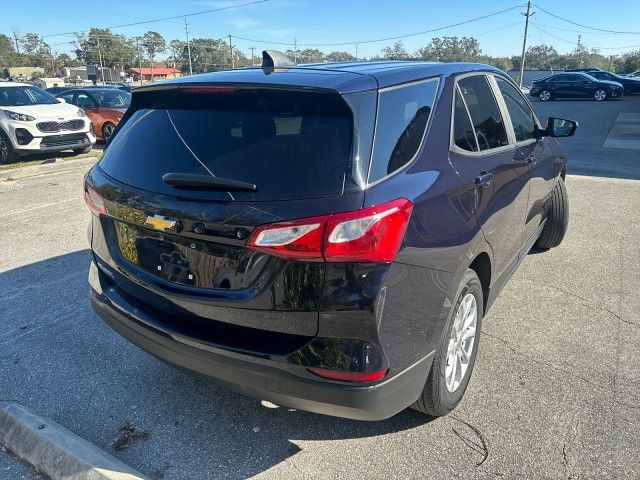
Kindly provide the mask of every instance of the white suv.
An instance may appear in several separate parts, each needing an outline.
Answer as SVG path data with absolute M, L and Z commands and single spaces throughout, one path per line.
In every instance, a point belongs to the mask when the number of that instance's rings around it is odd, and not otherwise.
M 58 99 L 41 89 L 27 84 L 10 82 L 2 82 L 0 86 L 0 164 L 15 162 L 21 155 L 40 152 L 56 152 L 70 149 L 77 153 L 90 151 L 96 139 L 91 129 L 91 123 L 82 109 Z

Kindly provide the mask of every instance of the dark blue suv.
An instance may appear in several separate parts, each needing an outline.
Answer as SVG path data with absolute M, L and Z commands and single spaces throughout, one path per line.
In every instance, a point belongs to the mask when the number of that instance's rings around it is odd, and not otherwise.
M 408 62 L 332 63 L 294 66 L 276 52 L 265 52 L 263 67 L 191 76 L 135 89 L 132 103 L 99 163 L 86 175 L 84 196 L 92 212 L 90 235 L 93 255 L 89 278 L 93 308 L 109 325 L 133 343 L 161 359 L 240 392 L 286 406 L 327 414 L 367 420 L 385 419 L 410 406 L 432 415 L 445 415 L 458 404 L 468 384 L 478 347 L 482 320 L 493 301 L 532 247 L 546 249 L 559 245 L 566 231 L 568 218 L 564 152 L 555 137 L 573 135 L 576 122 L 553 118 L 543 127 L 518 88 L 503 72 L 487 65 Z

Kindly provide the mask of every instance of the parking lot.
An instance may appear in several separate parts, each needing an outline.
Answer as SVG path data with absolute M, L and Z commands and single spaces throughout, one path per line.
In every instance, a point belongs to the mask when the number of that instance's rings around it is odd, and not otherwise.
M 496 302 L 485 321 L 474 375 L 462 403 L 451 415 L 431 421 L 411 410 L 384 421 L 369 424 L 269 406 L 196 380 L 147 355 L 114 333 L 93 314 L 88 299 L 87 275 L 90 258 L 86 235 L 88 212 L 82 200 L 81 179 L 94 160 L 85 159 L 0 172 L 0 252 L 0 308 L 4 329 L 0 334 L 0 401 L 15 401 L 53 419 L 147 475 L 155 479 L 272 478 L 640 478 L 640 420 L 640 356 L 636 353 L 640 338 L 640 146 L 625 142 L 628 129 L 640 128 L 640 96 L 609 102 L 575 101 L 533 102 L 542 119 L 550 115 L 578 120 L 581 126 L 578 136 L 567 140 L 571 213 L 569 232 L 562 246 L 546 253 L 530 254 Z M 0 451 L 0 479 L 36 478 L 32 469 Z

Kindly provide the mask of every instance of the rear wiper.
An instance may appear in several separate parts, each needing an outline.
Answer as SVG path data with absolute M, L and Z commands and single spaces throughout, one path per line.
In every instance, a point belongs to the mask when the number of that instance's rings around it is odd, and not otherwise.
M 187 189 L 202 189 L 228 191 L 249 191 L 253 192 L 257 191 L 257 185 L 250 183 L 221 177 L 217 177 L 206 175 L 179 173 L 167 173 L 162 176 L 164 182 L 176 188 Z

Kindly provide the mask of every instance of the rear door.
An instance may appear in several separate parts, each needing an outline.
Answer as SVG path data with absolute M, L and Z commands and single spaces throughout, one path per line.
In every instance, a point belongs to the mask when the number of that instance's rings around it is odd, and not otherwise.
M 245 327 L 305 336 L 315 335 L 324 274 L 323 263 L 290 261 L 244 248 L 252 229 L 261 224 L 362 208 L 363 194 L 346 179 L 350 167 L 354 118 L 351 109 L 340 95 L 330 92 L 212 86 L 200 86 L 180 89 L 134 93 L 133 104 L 90 178 L 97 192 L 106 199 L 108 215 L 100 220 L 103 237 L 94 235 L 94 249 L 99 261 L 125 278 L 120 287 L 136 297 L 177 318 L 193 318 L 197 321 L 220 321 Z M 162 179 L 167 173 L 193 174 L 226 178 L 256 184 L 257 192 L 172 187 Z
M 570 83 L 568 74 L 560 74 L 551 78 L 548 83 L 551 87 L 552 92 L 555 96 L 568 98 L 573 96 L 572 87 Z
M 475 186 L 476 196 L 475 211 L 486 239 L 492 247 L 496 274 L 501 274 L 515 261 L 522 244 L 523 227 L 528 199 L 528 169 L 523 170 L 520 155 L 507 128 L 494 93 L 495 83 L 492 76 L 473 74 L 457 78 L 453 111 L 453 123 L 450 153 L 450 161 L 464 182 Z

